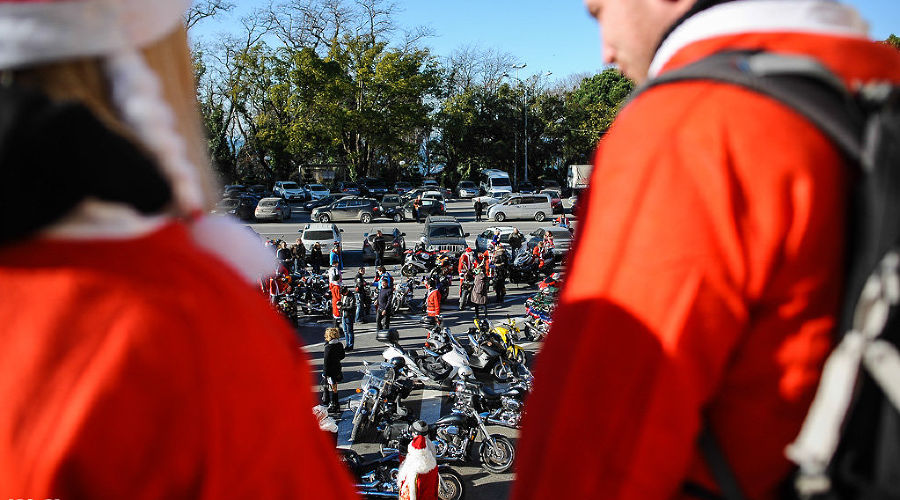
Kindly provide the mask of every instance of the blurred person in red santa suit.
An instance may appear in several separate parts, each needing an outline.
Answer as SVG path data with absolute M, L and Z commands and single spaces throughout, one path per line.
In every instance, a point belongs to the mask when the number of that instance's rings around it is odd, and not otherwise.
M 399 469 L 398 481 L 400 491 L 399 500 L 438 500 L 438 473 L 436 459 L 429 440 L 424 435 L 420 434 L 413 439 L 408 447 L 408 452 Z
M 6 498 L 317 498 L 355 498 L 350 481 L 310 411 L 314 403 L 309 366 L 287 325 L 254 289 L 252 284 L 275 269 L 274 257 L 248 229 L 226 218 L 206 216 L 215 194 L 196 106 L 192 67 L 182 21 L 188 0 L 84 0 L 80 1 L 0 1 L 0 267 L 0 390 L 5 404 L 0 416 L 0 493 Z M 40 204 L 32 198 L 39 187 Z
M 837 321 L 844 272 L 845 218 L 853 178 L 842 154 L 813 124 L 777 100 L 731 85 L 702 79 L 652 87 L 624 106 L 597 149 L 589 189 L 580 197 L 578 233 L 550 334 L 536 362 L 534 391 L 527 401 L 512 499 L 601 498 L 612 500 L 645 500 L 722 497 L 723 483 L 713 479 L 713 465 L 726 463 L 746 498 L 775 499 L 792 469 L 784 449 L 798 434 L 816 390 Z M 900 54 L 890 46 L 868 40 L 866 24 L 852 7 L 829 0 L 584 0 L 590 14 L 602 24 L 604 58 L 639 84 L 719 53 L 738 50 L 805 56 L 828 68 L 851 90 L 869 82 L 900 82 Z M 710 461 L 697 441 L 718 443 L 723 460 Z M 590 429 L 571 423 L 572 414 L 589 415 Z

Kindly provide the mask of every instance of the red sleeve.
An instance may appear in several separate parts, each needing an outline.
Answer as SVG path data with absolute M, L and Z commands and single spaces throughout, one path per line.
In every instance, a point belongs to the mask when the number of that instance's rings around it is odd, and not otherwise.
M 562 497 L 647 500 L 673 498 L 687 479 L 706 479 L 694 445 L 704 414 L 708 415 L 751 498 L 766 498 L 789 469 L 781 451 L 798 427 L 813 392 L 834 319 L 839 291 L 843 210 L 843 167 L 833 149 L 807 124 L 763 98 L 747 98 L 740 90 L 725 90 L 713 100 L 710 87 L 675 86 L 646 94 L 623 112 L 599 151 L 571 266 L 549 338 L 537 360 L 535 393 L 529 398 L 517 465 L 516 500 Z M 774 122 L 793 133 L 774 137 L 766 130 Z M 736 117 L 756 115 L 754 122 L 735 125 Z M 738 135 L 724 129 L 722 124 L 743 129 Z

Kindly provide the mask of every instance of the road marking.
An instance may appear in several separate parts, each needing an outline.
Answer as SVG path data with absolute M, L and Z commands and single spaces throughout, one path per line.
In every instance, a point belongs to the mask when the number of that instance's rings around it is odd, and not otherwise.
M 352 421 L 354 414 L 354 412 L 348 409 L 343 412 L 338 423 L 338 443 L 337 447 L 340 448 L 349 449 L 351 445 L 349 438 L 353 426 Z
M 434 423 L 441 416 L 442 404 L 442 399 L 443 391 L 426 388 L 423 392 L 422 397 L 422 401 L 420 411 L 420 419 L 430 424 Z

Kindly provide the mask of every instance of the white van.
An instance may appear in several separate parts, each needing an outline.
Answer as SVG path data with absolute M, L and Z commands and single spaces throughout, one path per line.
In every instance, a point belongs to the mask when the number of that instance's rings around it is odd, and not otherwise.
M 482 193 L 494 197 L 500 197 L 504 193 L 512 193 L 512 185 L 509 176 L 506 172 L 494 169 L 486 169 L 481 172 L 479 180 L 479 187 Z
M 550 196 L 546 194 L 525 194 L 527 195 L 514 194 L 505 200 L 490 207 L 488 211 L 488 218 L 500 222 L 509 219 L 533 219 L 539 222 L 544 221 L 548 216 L 552 215 L 552 208 Z

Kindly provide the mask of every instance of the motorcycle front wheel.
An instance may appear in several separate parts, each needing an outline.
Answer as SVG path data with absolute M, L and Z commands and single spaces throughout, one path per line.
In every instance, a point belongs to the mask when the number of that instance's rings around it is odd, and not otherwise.
M 494 434 L 490 436 L 494 443 L 493 447 L 488 440 L 482 441 L 479 452 L 482 467 L 489 472 L 497 474 L 504 473 L 511 469 L 515 458 L 515 449 L 511 440 L 505 436 L 498 434 Z
M 464 486 L 462 476 L 452 469 L 444 469 L 439 472 L 439 479 L 438 498 L 441 500 L 462 500 L 464 497 Z
M 353 420 L 353 425 L 349 439 L 351 443 L 363 442 L 361 440 L 366 436 L 369 425 L 369 419 L 366 414 L 358 413 Z
M 402 266 L 401 270 L 401 274 L 405 277 L 414 277 L 417 273 L 415 265 L 411 263 L 407 263 Z
M 490 375 L 500 382 L 507 382 L 511 377 L 511 371 L 506 364 L 501 362 L 497 362 L 490 370 Z

